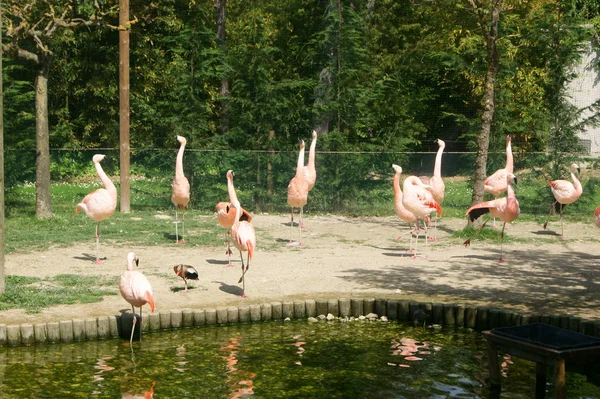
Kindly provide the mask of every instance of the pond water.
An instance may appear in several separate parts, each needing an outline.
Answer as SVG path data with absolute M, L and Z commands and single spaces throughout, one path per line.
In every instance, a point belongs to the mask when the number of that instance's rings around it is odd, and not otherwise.
M 460 329 L 447 329 L 437 332 L 404 324 L 360 321 L 310 323 L 306 321 L 278 322 L 214 326 L 144 334 L 142 343 L 136 341 L 131 349 L 128 341 L 110 340 L 64 344 L 37 345 L 30 347 L 0 348 L 0 398 L 242 398 L 436 398 L 489 398 L 490 394 L 486 382 L 488 374 L 485 342 L 480 334 Z M 529 398 L 534 396 L 535 370 L 533 363 L 509 357 L 503 364 L 502 398 Z M 568 373 L 569 397 L 600 398 L 600 389 L 586 382 L 584 376 Z

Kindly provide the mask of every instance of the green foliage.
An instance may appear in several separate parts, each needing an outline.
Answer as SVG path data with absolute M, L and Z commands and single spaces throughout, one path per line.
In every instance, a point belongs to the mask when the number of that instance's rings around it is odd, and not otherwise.
M 119 277 L 90 276 L 83 276 L 66 274 L 48 278 L 29 277 L 14 275 L 6 275 L 6 292 L 0 296 L 0 311 L 17 308 L 25 309 L 29 313 L 38 313 L 44 308 L 61 304 L 92 303 L 99 302 L 107 295 L 117 295 Z

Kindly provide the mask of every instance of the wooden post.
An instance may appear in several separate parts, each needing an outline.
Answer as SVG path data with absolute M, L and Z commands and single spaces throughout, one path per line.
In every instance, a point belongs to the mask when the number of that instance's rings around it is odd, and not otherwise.
M 535 399 L 542 399 L 545 397 L 547 376 L 546 371 L 546 365 L 541 362 L 536 362 L 536 376 Z
M 125 213 L 130 212 L 130 142 L 129 135 L 130 131 L 129 84 L 129 31 L 130 27 L 129 20 L 129 0 L 119 0 L 119 63 L 120 121 L 120 212 Z
M 3 86 L 2 82 L 3 72 L 2 59 L 3 55 L 2 42 L 2 13 L 1 0 L 0 1 L 0 294 L 5 294 L 5 258 L 4 254 L 5 248 L 5 232 L 4 209 L 5 206 L 4 201 L 4 152 L 3 129 Z
M 554 398 L 557 399 L 566 399 L 566 386 L 565 363 L 565 358 L 559 358 L 554 361 L 554 387 L 555 391 Z
M 500 372 L 499 367 L 498 357 L 496 344 L 486 339 L 487 345 L 488 362 L 490 377 L 490 386 L 491 390 L 500 390 L 501 388 Z

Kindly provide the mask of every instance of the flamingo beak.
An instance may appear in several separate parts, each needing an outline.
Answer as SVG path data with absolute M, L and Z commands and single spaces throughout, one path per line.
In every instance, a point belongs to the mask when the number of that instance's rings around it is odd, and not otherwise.
M 135 260 L 136 266 L 139 266 L 139 259 L 137 256 Z

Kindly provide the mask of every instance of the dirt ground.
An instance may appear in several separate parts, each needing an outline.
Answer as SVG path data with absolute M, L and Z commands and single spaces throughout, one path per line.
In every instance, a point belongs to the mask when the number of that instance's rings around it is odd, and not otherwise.
M 538 223 L 518 222 L 507 227 L 507 237 L 528 239 L 524 242 L 506 242 L 503 263 L 499 262 L 500 244 L 492 241 L 475 241 L 466 249 L 462 244 L 463 240 L 451 238 L 449 234 L 465 226 L 465 220 L 442 218 L 437 227 L 438 241 L 429 242 L 426 251 L 421 240 L 418 247 L 429 257 L 413 259 L 408 251 L 409 235 L 397 240 L 398 234 L 408 233 L 408 226 L 395 217 L 367 218 L 351 218 L 333 215 L 304 217 L 307 228 L 302 232 L 302 246 L 288 244 L 289 237 L 299 240 L 299 228 L 290 229 L 289 216 L 257 214 L 253 221 L 257 235 L 257 249 L 246 278 L 246 298 L 241 298 L 239 253 L 234 249 L 234 267 L 227 267 L 226 247 L 202 247 L 195 245 L 193 235 L 189 236 L 186 244 L 145 247 L 126 247 L 114 242 L 101 242 L 101 255 L 107 258 L 102 265 L 94 265 L 95 242 L 91 240 L 87 243 L 39 252 L 6 255 L 7 274 L 34 276 L 49 276 L 67 273 L 120 276 L 125 269 L 127 252 L 134 251 L 140 258 L 139 270 L 146 274 L 153 287 L 157 311 L 187 308 L 196 309 L 298 299 L 373 297 L 408 299 L 418 301 L 486 305 L 542 314 L 570 314 L 592 320 L 600 320 L 600 230 L 591 222 L 565 225 L 565 239 L 560 238 L 560 223 L 554 220 L 546 231 Z M 0 324 L 36 323 L 112 315 L 129 310 L 129 305 L 118 294 L 93 304 L 55 306 L 36 314 L 28 314 L 20 309 L 0 313 Z M 199 272 L 200 281 L 191 281 L 189 292 L 183 292 L 183 281 L 173 273 L 173 266 L 180 263 L 192 264 Z

